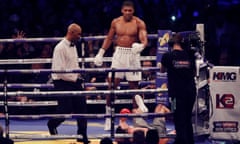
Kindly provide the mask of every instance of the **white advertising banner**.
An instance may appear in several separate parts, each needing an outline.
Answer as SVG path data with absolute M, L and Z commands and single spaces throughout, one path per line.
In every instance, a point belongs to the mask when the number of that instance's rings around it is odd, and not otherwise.
M 211 138 L 216 139 L 236 140 L 240 140 L 239 121 L 240 123 L 240 86 L 239 71 L 240 67 L 236 67 L 216 66 L 217 67 L 213 67 L 210 71 L 210 93 L 211 97 L 210 108 L 211 109 L 210 116 L 209 124 L 210 128 L 210 134 Z

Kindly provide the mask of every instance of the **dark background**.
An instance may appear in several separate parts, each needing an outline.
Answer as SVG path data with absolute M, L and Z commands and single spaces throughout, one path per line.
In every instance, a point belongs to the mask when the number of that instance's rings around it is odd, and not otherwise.
M 239 42 L 240 38 L 239 31 L 239 18 L 240 4 L 239 0 L 132 0 L 135 2 L 136 10 L 135 15 L 141 18 L 146 22 L 148 33 L 156 34 L 158 29 L 169 29 L 175 32 L 189 30 L 195 30 L 196 23 L 203 23 L 205 26 L 205 37 L 206 41 L 205 48 L 207 60 L 216 65 L 224 65 L 239 66 L 240 62 L 240 47 Z M 70 23 L 75 22 L 81 25 L 85 36 L 92 35 L 102 35 L 106 33 L 110 25 L 111 20 L 117 16 L 121 15 L 120 10 L 122 0 L 0 0 L 0 38 L 10 38 L 18 31 L 23 31 L 26 33 L 26 37 L 55 37 L 64 36 L 66 28 Z M 175 20 L 170 19 L 175 16 Z

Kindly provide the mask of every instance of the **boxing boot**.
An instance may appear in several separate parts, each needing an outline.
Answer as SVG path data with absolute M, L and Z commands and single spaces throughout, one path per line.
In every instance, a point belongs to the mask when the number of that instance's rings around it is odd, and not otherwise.
M 111 119 L 110 118 L 106 118 L 105 121 L 104 130 L 108 131 L 109 130 L 111 129 Z M 111 107 L 107 106 L 105 107 L 106 113 L 107 114 L 109 114 L 107 115 L 111 114 Z
M 146 113 L 148 112 L 148 108 L 146 107 L 142 98 L 140 95 L 135 95 L 135 98 L 134 96 L 137 106 L 138 104 L 138 108 L 143 112 L 147 112 Z
M 54 126 L 53 125 L 52 121 L 48 121 L 47 125 L 49 130 L 50 135 L 57 135 L 58 133 L 56 127 Z

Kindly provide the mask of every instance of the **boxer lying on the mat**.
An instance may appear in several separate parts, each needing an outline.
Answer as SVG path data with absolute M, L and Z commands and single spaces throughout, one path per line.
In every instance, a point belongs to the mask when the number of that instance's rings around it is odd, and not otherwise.
M 165 118 L 163 117 L 155 117 L 153 120 L 152 124 L 148 124 L 142 117 L 134 117 L 133 120 L 133 126 L 130 126 L 127 122 L 128 119 L 125 117 L 121 117 L 119 121 L 119 125 L 116 130 L 116 133 L 124 133 L 133 134 L 134 132 L 135 131 L 140 130 L 144 131 L 145 135 L 146 136 L 149 130 L 155 130 L 158 132 L 158 136 L 166 135 L 167 133 L 165 121 Z M 144 104 L 142 99 L 141 96 L 137 95 L 136 94 L 135 99 L 138 105 L 138 108 L 134 108 L 132 111 L 132 113 L 143 113 L 145 112 L 147 108 Z M 159 113 L 163 114 L 165 113 L 169 113 L 170 111 L 167 107 L 161 104 L 158 104 L 155 108 L 155 113 Z M 127 138 L 117 138 L 116 141 L 120 144 L 131 142 L 131 140 Z M 166 144 L 169 140 L 169 138 L 161 138 L 159 137 L 158 143 L 161 144 Z M 129 109 L 125 108 L 124 108 L 119 112 L 122 114 L 127 114 L 131 113 Z

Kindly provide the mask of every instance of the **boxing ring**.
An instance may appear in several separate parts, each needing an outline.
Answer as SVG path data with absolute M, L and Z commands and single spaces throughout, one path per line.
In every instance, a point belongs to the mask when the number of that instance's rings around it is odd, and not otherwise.
M 50 134 L 35 136 L 37 135 L 24 135 L 10 136 L 10 120 L 23 120 L 27 119 L 38 120 L 45 120 L 51 118 L 58 117 L 62 117 L 68 119 L 73 119 L 77 118 L 82 117 L 89 119 L 100 119 L 111 118 L 111 129 L 109 134 L 95 135 L 89 135 L 88 133 L 90 139 L 95 138 L 102 138 L 107 136 L 112 138 L 131 137 L 133 135 L 125 134 L 116 134 L 115 131 L 116 119 L 123 116 L 130 117 L 144 117 L 148 118 L 159 117 L 164 117 L 171 116 L 172 112 L 164 114 L 149 113 L 139 114 L 119 114 L 115 112 L 114 105 L 117 104 L 129 104 L 131 100 L 111 99 L 112 110 L 110 115 L 104 114 L 42 114 L 24 115 L 20 114 L 16 115 L 9 114 L 9 107 L 13 106 L 18 107 L 25 107 L 38 106 L 43 107 L 54 106 L 58 105 L 56 101 L 34 101 L 30 102 L 8 101 L 9 98 L 13 98 L 18 96 L 22 96 L 38 98 L 60 97 L 66 95 L 76 96 L 97 95 L 99 94 L 104 95 L 108 95 L 121 97 L 127 94 L 137 94 L 135 93 L 147 94 L 166 93 L 168 92 L 167 88 L 145 89 L 136 89 L 130 90 L 126 89 L 120 90 L 102 90 L 80 91 L 54 91 L 50 90 L 38 91 L 24 91 L 24 89 L 29 88 L 35 88 L 39 89 L 44 88 L 50 89 L 54 87 L 52 83 L 8 83 L 7 78 L 12 75 L 31 74 L 40 74 L 63 73 L 78 73 L 83 74 L 90 73 L 94 73 L 96 74 L 100 72 L 104 73 L 113 72 L 111 73 L 120 72 L 149 71 L 157 72 L 161 69 L 158 67 L 144 67 L 137 69 L 123 69 L 101 68 L 85 68 L 84 64 L 89 62 L 93 62 L 93 58 L 85 57 L 84 45 L 82 45 L 82 56 L 79 56 L 79 62 L 82 66 L 81 69 L 60 71 L 54 71 L 50 69 L 0 69 L 0 75 L 4 76 L 3 84 L 0 84 L 0 86 L 3 90 L 0 94 L 3 98 L 3 100 L 0 104 L 4 109 L 4 115 L 1 115 L 0 118 L 5 121 L 5 129 L 6 137 L 21 141 L 22 139 L 33 140 L 45 140 L 68 139 L 72 139 L 81 138 L 81 135 L 48 135 Z M 0 60 L 0 65 L 33 64 L 47 63 L 51 64 L 51 58 L 38 58 L 34 59 L 14 59 Z M 20 43 L 29 42 L 56 42 L 61 40 L 62 38 L 59 37 L 55 38 L 32 38 L 10 39 L 0 39 L 0 43 Z M 108 83 L 106 82 L 94 83 L 90 83 L 84 82 L 84 86 L 107 87 Z M 86 41 L 103 40 L 106 36 L 88 36 L 82 38 Z M 87 104 L 105 104 L 105 100 L 87 100 Z M 155 61 L 157 57 L 153 56 L 142 56 L 140 61 L 148 60 Z M 155 84 L 155 81 L 142 81 L 138 84 Z M 154 103 L 156 99 L 144 99 L 144 103 Z M 155 39 L 159 36 L 156 34 L 149 34 L 148 37 L 150 39 Z M 174 138 L 175 134 L 168 134 L 166 135 L 162 135 L 162 137 Z M 111 62 L 111 57 L 104 57 L 104 62 Z M 121 82 L 120 85 L 126 86 L 128 84 L 125 82 Z M 9 91 L 9 89 L 19 89 L 16 91 Z M 204 83 L 199 88 L 203 87 L 208 83 Z M 195 135 L 199 134 L 196 130 Z

